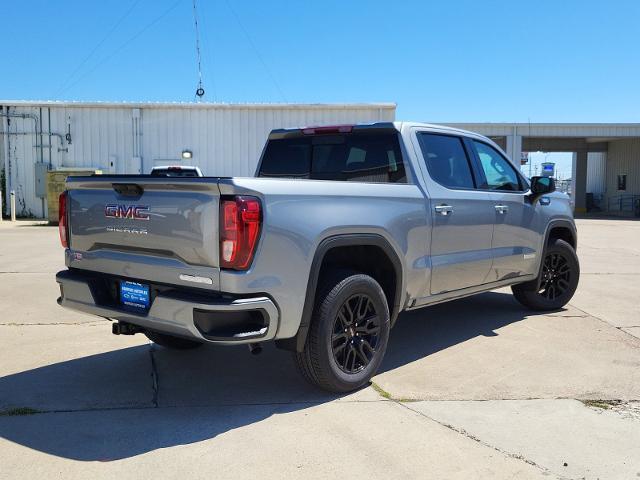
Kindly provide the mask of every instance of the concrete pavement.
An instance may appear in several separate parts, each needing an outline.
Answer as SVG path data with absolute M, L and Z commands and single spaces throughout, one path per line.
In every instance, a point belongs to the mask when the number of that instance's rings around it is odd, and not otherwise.
M 640 399 L 640 340 L 570 306 L 563 311 L 544 315 L 524 310 L 507 291 L 500 290 L 408 313 L 395 328 L 382 372 L 374 379 L 382 388 L 403 399 L 442 400 L 475 400 L 553 398 Z
M 581 277 L 580 286 L 570 304 L 585 311 L 630 334 L 640 338 L 640 221 L 628 220 L 583 219 L 578 221 L 579 227 L 578 252 L 581 264 Z
M 465 433 L 514 456 L 525 458 L 539 465 L 546 465 L 550 470 L 571 478 L 637 478 L 640 455 L 640 428 L 637 420 L 612 411 L 588 407 L 576 400 L 544 400 L 525 401 L 443 402 L 421 402 L 408 404 L 408 408 L 426 415 L 442 424 L 450 425 L 455 429 L 464 429 Z
M 392 333 L 387 358 L 373 386 L 347 396 L 327 395 L 306 385 L 298 376 L 287 353 L 269 346 L 256 358 L 242 348 L 205 348 L 187 352 L 172 352 L 150 344 L 143 336 L 112 337 L 108 322 L 63 310 L 54 303 L 58 293 L 52 275 L 63 266 L 56 228 L 0 225 L 0 478 L 30 478 L 48 476 L 68 478 L 138 478 L 142 476 L 201 478 L 330 478 L 346 475 L 358 478 L 633 478 L 640 473 L 640 406 L 640 340 L 632 335 L 640 326 L 638 291 L 633 284 L 640 272 L 640 247 L 635 242 L 639 221 L 580 220 L 579 252 L 583 273 L 578 293 L 566 310 L 543 316 L 524 310 L 503 290 L 403 315 Z M 19 416 L 30 408 L 44 413 Z
M 39 478 L 54 475 L 64 478 L 229 478 L 237 479 L 274 478 L 399 478 L 404 479 L 427 478 L 548 478 L 544 470 L 474 441 L 393 402 L 378 401 L 374 402 L 343 402 L 316 404 L 299 404 L 145 409 L 46 414 L 7 418 L 0 420 L 0 434 L 9 440 L 1 443 L 2 466 L 0 478 Z

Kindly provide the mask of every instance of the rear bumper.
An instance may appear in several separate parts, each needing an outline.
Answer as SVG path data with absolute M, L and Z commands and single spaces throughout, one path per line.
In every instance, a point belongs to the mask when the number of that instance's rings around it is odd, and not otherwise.
M 102 286 L 103 279 L 99 275 L 71 270 L 63 270 L 56 275 L 56 281 L 60 285 L 61 295 L 57 302 L 63 307 L 113 320 L 130 323 L 146 329 L 197 340 L 204 342 L 227 345 L 260 342 L 273 339 L 277 333 L 279 317 L 278 309 L 271 299 L 264 296 L 248 298 L 194 294 L 187 292 L 170 290 L 159 291 L 153 295 L 150 307 L 146 313 L 131 311 L 106 298 Z

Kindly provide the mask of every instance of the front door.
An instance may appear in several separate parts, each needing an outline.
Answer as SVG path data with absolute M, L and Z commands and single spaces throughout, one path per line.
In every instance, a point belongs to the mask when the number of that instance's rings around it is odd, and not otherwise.
M 428 195 L 429 210 L 432 217 L 432 233 L 430 255 L 431 272 L 430 293 L 434 295 L 462 289 L 484 283 L 491 266 L 491 241 L 495 217 L 491 208 L 489 193 L 477 190 L 471 166 L 470 153 L 461 136 L 425 131 L 416 131 L 418 156 L 422 156 L 422 164 Z
M 541 244 L 540 239 L 540 215 L 536 213 L 536 206 L 529 202 L 527 196 L 528 187 L 513 165 L 498 151 L 490 145 L 478 140 L 472 140 L 472 144 L 480 174 L 481 188 L 485 189 L 490 197 L 492 213 L 496 216 L 492 245 L 492 254 L 493 260 L 488 281 L 498 281 L 534 273 L 539 260 Z

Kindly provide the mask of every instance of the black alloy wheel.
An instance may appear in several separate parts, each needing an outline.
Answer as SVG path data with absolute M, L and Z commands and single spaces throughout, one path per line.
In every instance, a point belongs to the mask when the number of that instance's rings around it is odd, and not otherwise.
M 540 288 L 540 294 L 545 298 L 549 300 L 554 300 L 562 296 L 570 288 L 571 282 L 571 269 L 567 260 L 561 253 L 552 253 L 545 256 L 542 272 Z
M 342 371 L 349 374 L 358 373 L 367 367 L 374 357 L 380 340 L 380 319 L 371 298 L 365 294 L 356 294 L 343 303 L 338 312 L 334 322 L 333 333 L 331 338 L 333 358 Z
M 379 283 L 369 275 L 347 270 L 337 270 L 326 273 L 319 283 L 311 323 L 303 351 L 294 353 L 294 358 L 299 371 L 308 382 L 327 391 L 338 393 L 351 392 L 367 384 L 380 367 L 388 344 L 390 325 L 390 313 L 385 293 Z
M 561 239 L 552 239 L 546 247 L 538 278 L 534 280 L 512 286 L 512 290 L 516 300 L 525 306 L 534 310 L 545 311 L 550 311 L 559 309 L 566 305 L 572 298 L 578 286 L 580 271 L 579 262 L 575 250 L 572 245 Z

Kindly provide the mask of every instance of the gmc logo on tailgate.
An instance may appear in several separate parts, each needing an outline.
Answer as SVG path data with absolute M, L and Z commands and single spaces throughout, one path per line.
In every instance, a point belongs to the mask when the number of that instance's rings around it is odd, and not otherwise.
M 140 205 L 125 205 L 109 204 L 105 206 L 105 217 L 110 218 L 118 218 L 138 220 L 149 220 L 149 213 L 150 208 L 148 206 Z

